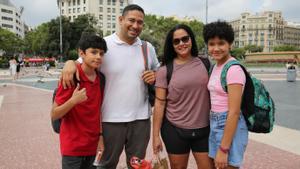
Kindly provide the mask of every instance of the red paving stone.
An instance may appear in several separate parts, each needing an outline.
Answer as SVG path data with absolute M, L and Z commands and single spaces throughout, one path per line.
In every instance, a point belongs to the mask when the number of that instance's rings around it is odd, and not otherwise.
M 9 85 L 5 87 L 0 84 L 0 95 L 4 96 L 2 105 L 0 109 L 0 169 L 60 169 L 60 156 L 58 140 L 58 135 L 53 132 L 51 127 L 49 113 L 51 105 L 51 92 L 38 89 Z M 287 152 L 271 146 L 250 140 L 246 153 L 243 169 L 296 169 L 300 168 L 300 156 L 292 153 Z M 117 168 L 123 169 L 125 166 L 125 157 L 123 153 L 120 159 L 120 162 Z M 196 164 L 191 156 L 188 169 L 196 169 Z M 148 147 L 147 155 L 146 159 L 152 159 L 151 142 Z

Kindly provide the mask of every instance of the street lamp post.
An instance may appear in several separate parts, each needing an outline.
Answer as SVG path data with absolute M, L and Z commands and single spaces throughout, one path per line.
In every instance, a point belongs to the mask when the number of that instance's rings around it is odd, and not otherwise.
M 206 16 L 205 14 L 206 18 L 206 25 L 208 21 L 208 0 L 206 0 Z
M 61 16 L 62 18 L 61 13 L 61 5 L 60 0 L 57 0 L 58 5 L 59 9 L 59 14 L 60 14 L 59 18 L 59 22 L 60 34 L 60 61 L 62 61 L 63 50 L 62 37 L 62 21 Z
M 209 23 L 208 22 L 208 0 L 206 0 L 206 4 L 205 17 L 205 24 Z M 204 51 L 206 56 L 209 57 L 208 54 L 208 49 L 206 43 L 205 45 L 205 51 Z

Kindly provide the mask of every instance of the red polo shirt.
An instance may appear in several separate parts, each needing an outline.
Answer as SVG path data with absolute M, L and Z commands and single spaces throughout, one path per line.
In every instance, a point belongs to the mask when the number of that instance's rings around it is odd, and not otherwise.
M 95 155 L 98 143 L 100 130 L 102 132 L 101 125 L 101 119 L 100 104 L 102 96 L 100 89 L 100 80 L 98 75 L 94 82 L 90 81 L 85 74 L 82 69 L 80 65 L 77 66 L 80 76 L 80 89 L 86 88 L 87 100 L 76 105 L 63 117 L 60 130 L 60 146 L 62 155 L 73 156 L 88 156 Z M 71 98 L 75 87 L 68 89 L 63 89 L 62 84 L 59 84 L 57 92 L 55 99 L 55 102 L 59 105 L 64 103 Z

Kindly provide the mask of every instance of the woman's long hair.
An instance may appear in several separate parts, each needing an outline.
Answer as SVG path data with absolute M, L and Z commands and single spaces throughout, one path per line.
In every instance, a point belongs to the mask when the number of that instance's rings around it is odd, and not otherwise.
M 174 58 L 178 57 L 177 56 L 177 52 L 176 54 L 173 44 L 173 40 L 174 32 L 177 30 L 182 29 L 186 31 L 190 37 L 192 43 L 191 54 L 193 57 L 197 57 L 198 55 L 198 50 L 197 45 L 194 34 L 190 27 L 184 24 L 178 24 L 169 31 L 166 37 L 165 43 L 164 46 L 164 52 L 162 60 L 162 65 L 165 65 L 171 62 L 173 62 Z

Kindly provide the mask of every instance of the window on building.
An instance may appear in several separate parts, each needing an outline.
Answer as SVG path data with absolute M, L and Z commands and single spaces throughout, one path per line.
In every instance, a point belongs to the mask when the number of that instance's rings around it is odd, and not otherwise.
M 69 16 L 69 20 L 71 20 L 71 16 Z
M 116 5 L 116 0 L 112 0 L 112 5 Z
M 103 7 L 99 7 L 99 12 L 103 12 Z
M 103 28 L 103 23 L 100 23 L 99 27 L 100 25 L 100 28 Z
M 13 11 L 12 10 L 2 9 L 1 8 L 1 12 L 12 14 L 13 14 Z
M 111 15 L 107 15 L 107 20 L 111 20 Z
M 111 5 L 111 0 L 107 0 L 107 5 Z
M 83 7 L 83 12 L 87 11 L 86 10 L 86 7 Z
M 123 9 L 123 8 L 120 8 L 120 12 L 122 15 Z
M 80 0 L 77 0 L 77 5 L 80 5 Z
M 120 6 L 123 6 L 124 5 L 124 1 L 122 0 L 120 2 Z
M 76 16 L 73 16 L 73 20 L 75 20 Z
M 114 15 L 112 15 L 112 21 L 115 21 L 116 20 L 116 16 Z
M 103 20 L 103 15 L 101 15 L 103 14 L 99 15 L 99 20 Z
M 83 0 L 83 4 L 86 4 L 86 0 Z
M 111 8 L 107 8 L 107 12 L 110 13 L 111 13 Z
M 80 8 L 77 8 L 77 13 L 80 13 Z
M 71 6 L 71 1 L 68 1 L 68 6 Z
M 73 13 L 77 12 L 76 11 L 76 8 L 73 8 Z
M 102 5 L 103 4 L 103 0 L 99 0 L 99 4 Z
M 111 23 L 109 21 L 107 24 L 107 28 L 111 28 Z
M 269 17 L 272 17 L 272 14 L 269 14 Z
M 2 20 L 13 21 L 13 18 L 10 17 L 2 16 Z M 17 21 L 17 20 L 16 21 Z M 18 23 L 18 22 L 17 22 Z
M 64 14 L 64 9 L 63 10 L 62 8 L 61 13 Z
M 12 30 L 13 26 L 13 25 L 6 24 L 2 24 L 2 27 L 9 28 L 11 28 Z
M 116 9 L 114 8 L 112 8 L 112 13 L 116 13 Z
M 112 23 L 112 28 L 116 28 L 116 24 L 114 23 Z
M 69 8 L 68 11 L 69 15 L 71 12 L 71 8 Z
M 73 6 L 77 5 L 76 4 L 76 1 L 74 0 L 73 1 Z
M 63 7 L 64 6 L 64 2 L 61 2 L 61 6 Z

